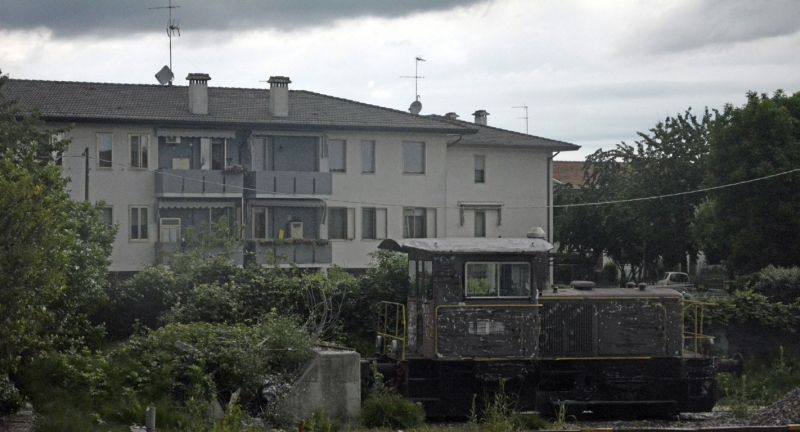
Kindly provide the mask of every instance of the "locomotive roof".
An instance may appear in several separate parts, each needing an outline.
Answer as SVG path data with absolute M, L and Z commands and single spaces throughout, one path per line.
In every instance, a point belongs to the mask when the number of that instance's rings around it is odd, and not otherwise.
M 546 252 L 552 249 L 552 245 L 543 239 L 535 238 L 426 238 L 424 239 L 404 239 L 400 240 L 386 239 L 380 243 L 379 248 L 400 252 L 423 251 L 438 253 L 460 253 L 465 254 L 469 253 L 502 254 L 529 254 Z
M 596 288 L 589 290 L 580 290 L 572 288 L 560 289 L 555 293 L 550 290 L 546 290 L 541 293 L 539 299 L 542 300 L 552 300 L 568 298 L 588 298 L 586 299 L 599 298 L 607 299 L 609 298 L 632 299 L 645 298 L 680 299 L 683 297 L 681 293 L 673 289 L 653 286 L 648 286 L 644 291 L 637 288 Z

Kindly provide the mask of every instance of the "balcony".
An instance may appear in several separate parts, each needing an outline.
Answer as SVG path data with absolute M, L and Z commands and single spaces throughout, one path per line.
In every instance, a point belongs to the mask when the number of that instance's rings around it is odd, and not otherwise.
M 328 264 L 332 263 L 332 248 L 331 244 L 324 241 L 310 240 L 306 242 L 298 243 L 281 244 L 276 242 L 270 242 L 254 241 L 250 243 L 249 251 L 253 252 L 253 257 L 258 265 L 289 264 Z
M 192 252 L 186 249 L 184 243 L 178 242 L 155 242 L 156 254 L 156 263 L 168 266 L 171 254 L 181 252 Z M 243 247 L 241 245 L 235 246 L 229 257 L 236 265 L 243 266 L 244 260 Z M 216 257 L 223 251 L 219 250 L 210 250 L 205 252 L 208 257 Z
M 255 171 L 245 173 L 244 181 L 246 189 L 245 193 L 247 197 L 265 197 L 274 194 L 319 195 L 332 195 L 332 174 L 323 172 L 287 171 Z
M 156 197 L 194 197 L 217 198 L 235 198 L 243 196 L 243 173 L 228 173 L 216 170 L 184 170 L 158 169 L 156 173 L 155 181 Z

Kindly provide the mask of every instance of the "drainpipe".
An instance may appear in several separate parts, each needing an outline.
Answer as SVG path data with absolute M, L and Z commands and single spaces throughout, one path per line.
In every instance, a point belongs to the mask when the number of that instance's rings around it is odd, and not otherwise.
M 546 211 L 547 217 L 547 234 L 548 242 L 552 244 L 553 242 L 553 226 L 552 222 L 553 206 L 553 198 L 552 189 L 553 185 L 552 178 L 552 164 L 553 160 L 560 152 L 559 150 L 547 158 L 547 207 Z M 549 279 L 551 284 L 553 283 L 554 271 L 553 265 L 549 264 Z

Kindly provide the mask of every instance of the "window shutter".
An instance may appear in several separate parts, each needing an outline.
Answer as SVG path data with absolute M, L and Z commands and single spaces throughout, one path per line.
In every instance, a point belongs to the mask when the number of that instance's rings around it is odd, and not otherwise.
M 347 239 L 355 239 L 355 208 L 347 208 Z
M 437 226 L 436 213 L 436 208 L 428 208 L 426 212 L 426 231 L 427 237 L 432 238 L 437 237 L 436 224 Z
M 376 208 L 376 239 L 383 239 L 387 238 L 387 209 L 383 208 Z

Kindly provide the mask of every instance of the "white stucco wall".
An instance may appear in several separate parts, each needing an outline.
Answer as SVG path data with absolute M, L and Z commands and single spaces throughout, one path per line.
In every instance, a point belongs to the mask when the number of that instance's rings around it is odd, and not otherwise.
M 370 263 L 369 253 L 376 251 L 381 240 L 362 239 L 362 207 L 381 207 L 387 209 L 387 238 L 403 238 L 403 207 L 413 207 L 436 208 L 437 236 L 443 236 L 445 231 L 445 219 L 446 137 L 441 134 L 375 133 L 328 133 L 328 140 L 346 140 L 346 173 L 333 173 L 333 195 L 325 197 L 328 207 L 346 207 L 355 209 L 355 231 L 353 240 L 331 240 L 333 251 L 333 263 L 340 266 L 362 268 Z M 404 141 L 425 142 L 425 174 L 403 174 L 403 145 Z M 362 174 L 361 145 L 362 140 L 375 141 L 375 174 Z M 322 237 L 327 238 L 328 226 L 322 225 Z M 327 158 L 321 165 L 322 171 L 327 171 Z
M 89 148 L 89 200 L 93 203 L 101 200 L 111 207 L 113 219 L 120 227 L 113 245 L 111 271 L 137 271 L 154 262 L 158 226 L 155 217 L 155 174 L 148 170 L 129 168 L 129 134 L 145 134 L 149 136 L 149 169 L 152 170 L 156 163 L 155 135 L 152 127 L 131 125 L 81 124 L 64 136 L 73 139 L 64 157 L 62 167 L 63 175 L 72 179 L 67 187 L 72 198 L 79 201 L 84 200 L 85 188 L 85 160 L 82 155 L 85 148 Z M 148 206 L 148 237 L 146 241 L 130 240 L 129 206 Z M 97 158 L 97 133 L 113 133 L 112 168 L 99 168 Z
M 460 202 L 502 203 L 502 221 L 498 226 L 498 211 L 486 210 L 486 237 L 524 237 L 530 228 L 536 226 L 548 231 L 547 189 L 549 185 L 547 167 L 549 152 L 533 149 L 512 149 L 492 147 L 467 147 L 455 146 L 448 149 L 447 160 L 447 227 L 446 236 L 451 237 L 474 237 L 474 210 L 465 209 L 463 226 L 461 222 Z M 485 183 L 476 183 L 474 176 L 475 155 L 485 155 Z

